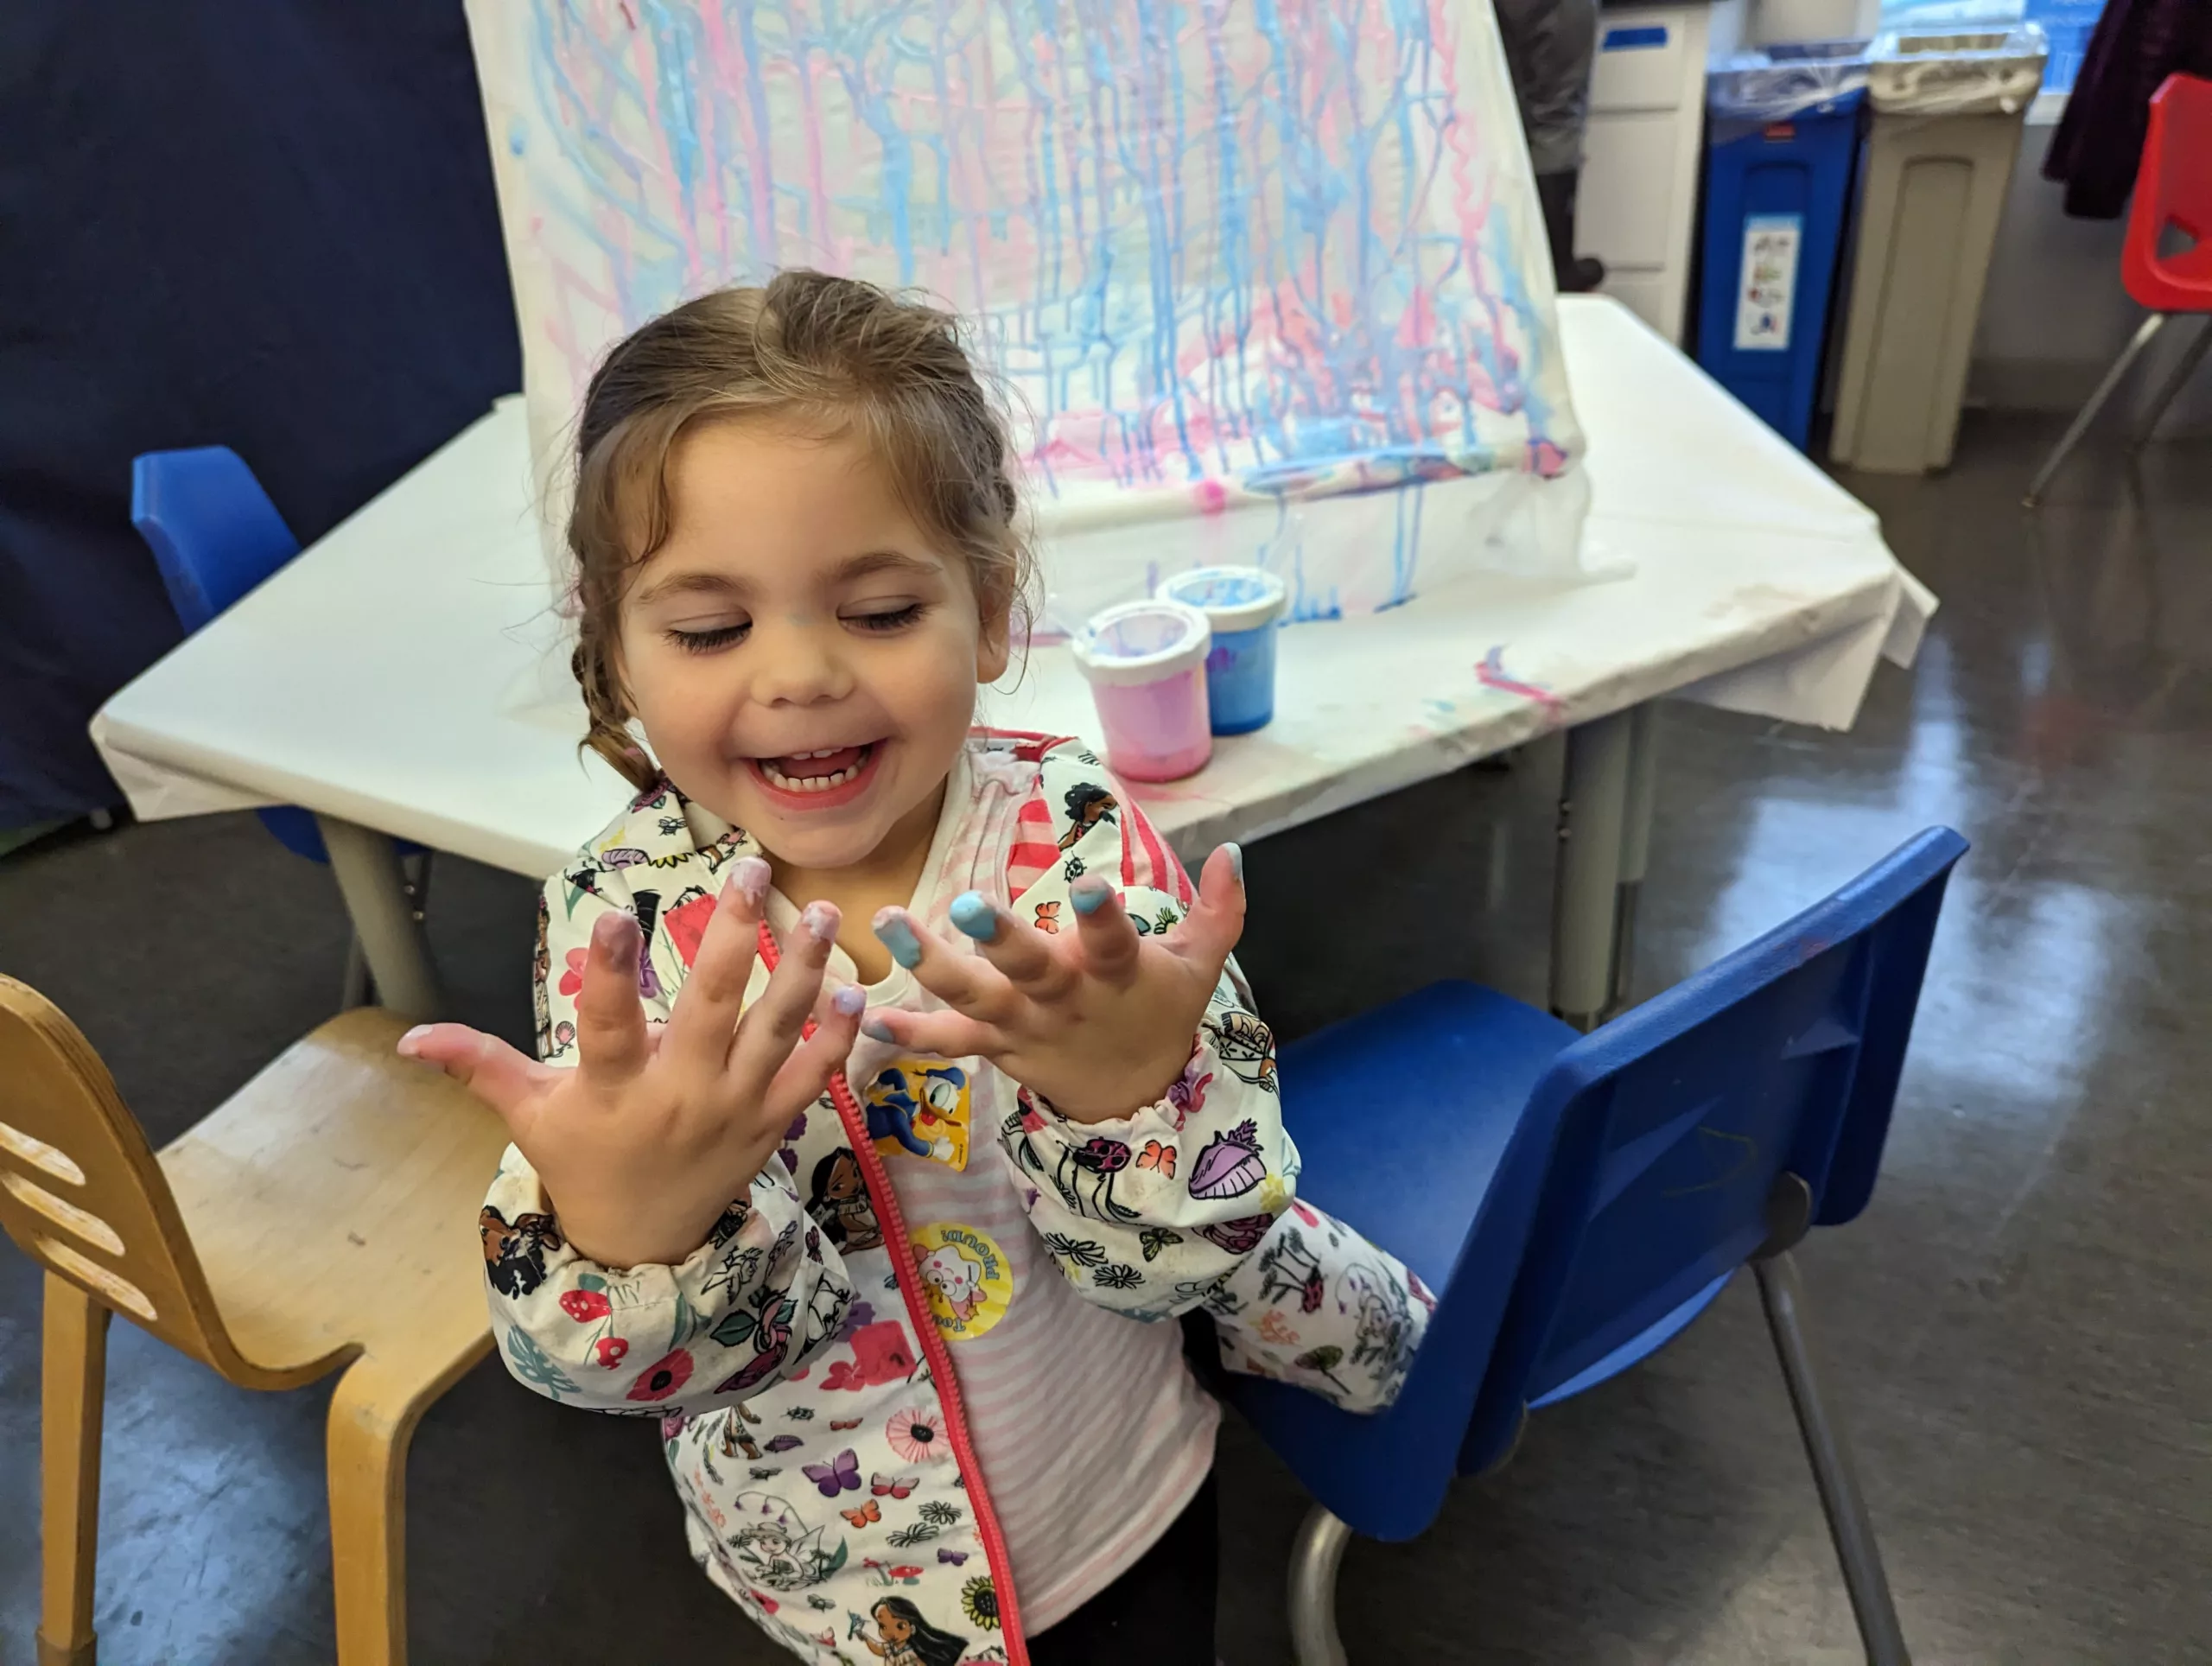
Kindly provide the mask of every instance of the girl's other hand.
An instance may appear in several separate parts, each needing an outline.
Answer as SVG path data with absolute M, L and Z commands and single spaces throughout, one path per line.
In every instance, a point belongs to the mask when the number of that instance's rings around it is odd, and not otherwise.
M 568 1239 L 587 1258 L 613 1268 L 679 1262 L 700 1246 L 731 1200 L 742 1199 L 796 1117 L 815 1102 L 851 1047 L 864 997 L 850 988 L 820 1003 L 824 967 L 839 925 L 836 909 L 813 903 L 759 1001 L 742 1009 L 755 958 L 770 868 L 751 856 L 735 862 L 665 1027 L 649 1028 L 638 995 L 641 932 L 632 915 L 611 909 L 594 923 L 577 1006 L 578 1063 L 571 1069 L 536 1062 L 499 1040 L 456 1023 L 420 1027 L 401 1040 L 400 1052 L 443 1069 L 502 1116 L 517 1146 L 538 1173 Z M 803 1027 L 820 1004 L 817 1032 L 802 1041 Z
M 878 938 L 950 1011 L 921 1014 L 887 1010 L 870 1015 L 867 1031 L 877 1039 L 945 1058 L 979 1056 L 989 1059 L 1074 1122 L 1095 1122 L 1120 1118 L 1161 1098 L 1186 1066 L 1200 1021 L 1243 929 L 1245 903 L 1240 850 L 1233 843 L 1216 849 L 1202 871 L 1197 901 L 1186 918 L 1168 932 L 1139 936 L 1110 883 L 1094 875 L 1077 880 L 1070 890 L 1077 931 L 1050 937 L 973 892 L 953 903 L 952 923 L 980 945 L 980 955 L 961 954 L 901 909 L 886 909 L 874 921 Z

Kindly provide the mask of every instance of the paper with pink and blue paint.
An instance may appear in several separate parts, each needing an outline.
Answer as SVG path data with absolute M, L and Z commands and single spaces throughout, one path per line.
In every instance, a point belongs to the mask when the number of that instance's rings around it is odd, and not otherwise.
M 1490 490 L 1451 495 L 1478 537 L 1573 541 L 1582 482 L 1566 480 L 1549 514 L 1516 513 L 1520 493 L 1571 475 L 1583 442 L 1567 398 L 1542 238 L 1513 101 L 1489 8 L 1461 0 L 468 0 L 522 326 L 533 437 L 551 480 L 562 434 L 596 358 L 622 333 L 701 290 L 802 264 L 925 289 L 976 321 L 978 350 L 1009 390 L 1056 601 L 1070 560 L 1135 567 L 1139 541 L 1112 534 L 1142 525 L 1148 571 L 1119 575 L 1125 594 L 1158 575 L 1161 519 L 1233 522 L 1169 564 L 1252 560 L 1286 574 L 1294 618 L 1376 608 L 1406 599 L 1459 535 L 1421 536 L 1424 487 L 1485 480 Z M 1332 498 L 1386 493 L 1405 500 L 1365 511 L 1360 525 L 1393 530 L 1315 574 L 1306 507 Z

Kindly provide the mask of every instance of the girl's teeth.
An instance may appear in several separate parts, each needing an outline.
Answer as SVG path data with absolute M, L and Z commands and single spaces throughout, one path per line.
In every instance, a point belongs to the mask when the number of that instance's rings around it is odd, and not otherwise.
M 772 785 L 782 790 L 803 794 L 826 791 L 850 781 L 857 777 L 870 749 L 863 747 L 858 761 L 831 775 L 811 777 L 794 777 L 787 775 L 774 764 L 764 760 L 760 761 L 760 767 Z M 842 747 L 790 754 L 794 760 L 809 760 L 831 755 Z

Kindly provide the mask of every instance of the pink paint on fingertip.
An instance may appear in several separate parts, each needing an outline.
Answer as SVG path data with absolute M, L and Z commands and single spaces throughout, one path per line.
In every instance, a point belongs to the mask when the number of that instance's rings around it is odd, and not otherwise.
M 1225 487 L 1218 480 L 1209 479 L 1199 482 L 1194 490 L 1198 508 L 1202 514 L 1211 515 L 1221 513 L 1226 507 L 1228 499 Z
M 625 958 L 633 952 L 636 940 L 634 933 L 635 919 L 628 912 L 610 909 L 594 922 L 591 933 L 594 943 L 604 951 L 619 958 Z
M 728 883 L 756 907 L 763 901 L 772 881 L 772 870 L 769 863 L 759 857 L 748 855 L 739 859 L 733 866 Z
M 835 942 L 842 918 L 841 912 L 833 905 L 821 900 L 808 905 L 800 915 L 800 923 L 804 930 L 818 941 L 826 944 Z

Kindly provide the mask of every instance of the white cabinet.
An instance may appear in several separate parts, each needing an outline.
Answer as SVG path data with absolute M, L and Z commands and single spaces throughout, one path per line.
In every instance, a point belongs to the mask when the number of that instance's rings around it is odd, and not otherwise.
M 1635 3 L 1605 4 L 1601 15 L 1577 214 L 1577 252 L 1598 256 L 1608 267 L 1604 289 L 1624 302 L 1671 340 L 1681 343 L 1686 319 L 1698 188 L 1707 60 L 1735 51 L 1741 39 L 1742 0 L 1720 0 L 1714 4 Z

